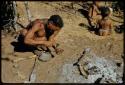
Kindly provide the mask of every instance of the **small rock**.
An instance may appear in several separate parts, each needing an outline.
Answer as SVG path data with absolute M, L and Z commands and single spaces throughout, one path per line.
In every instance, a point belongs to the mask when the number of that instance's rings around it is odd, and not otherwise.
M 86 47 L 85 52 L 90 52 L 91 50 L 91 48 L 87 48 Z
M 52 57 L 52 55 L 51 54 L 47 52 L 43 52 L 38 58 L 40 60 L 45 62 L 50 60 Z
M 33 83 L 35 82 L 36 78 L 36 74 L 34 73 L 32 73 L 30 77 L 30 82 Z
M 19 67 L 18 64 L 14 64 L 13 66 L 14 68 L 18 68 Z

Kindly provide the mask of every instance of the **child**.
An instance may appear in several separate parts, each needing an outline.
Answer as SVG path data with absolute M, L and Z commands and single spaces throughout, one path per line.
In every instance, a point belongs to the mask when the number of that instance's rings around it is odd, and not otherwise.
M 109 18 L 111 14 L 111 13 L 110 9 L 107 7 L 103 8 L 101 11 L 102 19 L 98 21 L 99 33 L 100 36 L 105 36 L 110 34 L 112 29 L 112 22 Z

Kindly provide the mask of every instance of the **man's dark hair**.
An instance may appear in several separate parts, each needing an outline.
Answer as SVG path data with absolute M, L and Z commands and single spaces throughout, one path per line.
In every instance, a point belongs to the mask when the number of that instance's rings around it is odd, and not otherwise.
M 110 13 L 110 9 L 108 7 L 104 7 L 101 9 L 101 13 L 102 17 L 105 17 L 109 15 Z
M 53 23 L 54 25 L 60 27 L 61 29 L 64 25 L 62 18 L 58 15 L 52 15 L 48 21 Z

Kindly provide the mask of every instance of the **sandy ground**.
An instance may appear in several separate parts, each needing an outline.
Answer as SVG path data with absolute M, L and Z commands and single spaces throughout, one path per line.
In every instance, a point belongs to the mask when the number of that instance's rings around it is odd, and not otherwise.
M 86 18 L 84 18 L 79 12 L 77 15 L 70 13 L 62 11 L 59 11 L 59 9 L 56 9 L 60 7 L 60 5 L 54 4 L 53 5 L 53 6 L 46 4 L 38 2 L 30 2 L 29 5 L 31 12 L 33 16 L 33 20 L 37 18 L 44 18 L 49 17 L 54 14 L 58 14 L 62 17 L 64 21 L 64 25 L 65 25 L 57 37 L 57 42 L 60 43 L 60 48 L 61 48 L 65 49 L 63 53 L 59 55 L 55 55 L 55 57 L 49 61 L 47 62 L 42 62 L 38 60 L 37 59 L 36 72 L 37 77 L 36 82 L 41 83 L 53 83 L 57 82 L 60 71 L 59 73 L 60 68 L 64 63 L 69 61 L 70 60 L 74 60 L 79 58 L 84 49 L 88 47 L 92 49 L 92 51 L 96 53 L 97 55 L 111 59 L 109 58 L 111 58 L 117 61 L 122 61 L 121 55 L 123 54 L 123 34 L 116 34 L 114 31 L 112 35 L 106 37 L 102 37 L 95 34 L 90 33 L 87 29 L 87 28 L 79 26 L 80 23 L 84 23 L 84 24 L 88 25 Z M 16 63 L 17 66 L 14 67 L 14 64 L 16 64 L 9 61 L 1 60 L 2 64 L 2 72 L 1 79 L 2 77 L 2 82 L 11 83 L 18 82 L 22 82 L 27 81 L 33 65 L 33 63 L 35 59 L 33 58 L 34 59 L 29 59 Z M 13 53 L 13 50 L 14 48 L 10 43 L 14 41 L 14 37 L 9 34 L 6 37 L 2 38 L 2 58 L 8 57 L 12 59 L 16 59 L 24 57 L 32 56 L 34 54 L 31 52 L 17 52 Z M 27 17 L 25 13 L 23 2 L 18 2 L 18 7 L 20 15 L 20 23 L 25 26 L 28 24 Z M 113 23 L 114 25 L 118 25 L 122 23 L 114 22 Z

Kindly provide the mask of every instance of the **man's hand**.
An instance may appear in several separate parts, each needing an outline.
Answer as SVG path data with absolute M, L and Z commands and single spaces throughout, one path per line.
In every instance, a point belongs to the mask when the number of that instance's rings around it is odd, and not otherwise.
M 54 44 L 54 42 L 50 41 L 44 41 L 44 45 L 48 47 L 52 47 Z

